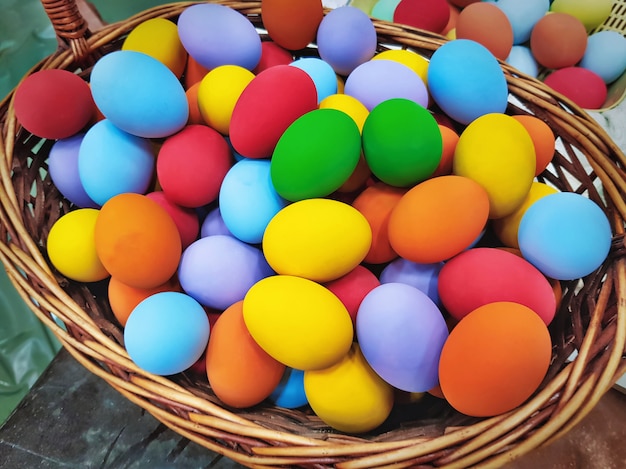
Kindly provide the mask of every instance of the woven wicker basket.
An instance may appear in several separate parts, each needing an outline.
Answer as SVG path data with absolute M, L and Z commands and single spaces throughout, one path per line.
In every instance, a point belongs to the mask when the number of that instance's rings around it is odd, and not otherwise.
M 563 301 L 550 329 L 554 346 L 550 371 L 537 393 L 524 405 L 503 415 L 486 419 L 467 418 L 450 409 L 444 401 L 426 396 L 422 402 L 396 411 L 378 432 L 357 437 L 334 432 L 309 410 L 286 410 L 263 404 L 250 409 L 235 411 L 220 404 L 205 381 L 182 374 L 170 379 L 145 373 L 131 362 L 123 346 L 121 329 L 114 319 L 106 300 L 105 286 L 79 284 L 62 277 L 49 265 L 44 247 L 52 223 L 71 208 L 52 184 L 46 171 L 46 156 L 53 142 L 40 140 L 21 128 L 14 115 L 11 93 L 0 105 L 0 167 L 1 231 L 0 256 L 15 287 L 34 313 L 52 330 L 78 362 L 181 435 L 248 467 L 294 466 L 356 468 L 389 467 L 496 467 L 564 434 L 581 420 L 626 370 L 626 247 L 624 243 L 624 221 L 626 217 L 626 157 L 599 125 L 581 109 L 553 93 L 549 88 L 503 64 L 511 95 L 509 114 L 530 113 L 546 121 L 558 136 L 558 150 L 550 167 L 540 177 L 561 190 L 585 194 L 601 206 L 610 220 L 614 237 L 610 256 L 596 272 L 579 281 L 563 282 Z M 60 49 L 30 71 L 54 68 L 71 70 L 86 78 L 96 58 L 119 47 L 126 34 L 142 21 L 156 17 L 175 19 L 190 3 L 169 4 L 146 11 L 120 23 L 109 25 L 95 32 L 89 31 L 73 0 L 42 0 L 59 36 Z M 381 50 L 388 45 L 404 46 L 429 57 L 445 40 L 430 33 L 375 20 Z M 253 23 L 260 25 L 260 2 L 222 0 L 224 4 L 248 16 Z

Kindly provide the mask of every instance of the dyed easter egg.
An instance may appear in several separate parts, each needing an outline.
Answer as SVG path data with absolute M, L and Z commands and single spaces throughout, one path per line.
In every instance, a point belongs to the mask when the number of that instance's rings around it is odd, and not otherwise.
M 278 141 L 284 132 L 296 119 L 304 114 L 317 108 L 318 103 L 316 86 L 314 82 L 307 73 L 300 69 L 286 65 L 278 65 L 265 70 L 256 76 L 244 90 L 236 103 L 231 117 L 230 128 L 230 135 L 231 143 L 236 151 L 244 156 L 252 158 L 266 158 L 271 156 Z M 258 116 L 264 116 L 261 121 Z
M 353 433 L 361 433 L 369 431 L 381 425 L 390 414 L 393 407 L 394 397 L 393 388 L 377 375 L 365 359 L 358 344 L 354 343 L 347 354 L 336 364 L 328 368 L 320 370 L 310 370 L 304 372 L 304 387 L 308 401 L 315 414 L 330 426 L 338 430 Z
M 187 63 L 185 71 L 183 77 L 183 82 L 186 90 L 187 89 L 200 82 L 205 75 L 210 71 L 201 65 L 192 58 L 194 57 L 188 55 Z
M 293 61 L 290 65 L 301 69 L 304 71 L 311 77 L 315 84 L 318 98 L 318 102 L 330 95 L 336 94 L 338 85 L 337 77 L 332 67 L 325 61 L 316 57 L 304 57 Z
M 236 10 L 220 4 L 196 4 L 185 8 L 178 19 L 178 29 L 181 42 L 189 54 L 201 65 L 210 70 L 221 65 L 233 64 L 251 70 L 258 64 L 261 54 L 261 40 L 253 24 L 242 14 Z
M 339 362 L 348 352 L 352 343 L 353 331 L 350 317 L 340 300 L 327 289 L 315 282 L 299 277 L 284 275 L 276 275 L 261 280 L 252 286 L 246 294 L 243 303 L 243 314 L 246 327 L 256 342 L 270 355 L 287 366 L 304 371 L 327 368 Z
M 458 133 L 450 127 L 440 124 L 439 127 L 442 139 L 442 154 L 441 159 L 435 171 L 432 175 L 433 177 L 438 176 L 447 175 L 452 174 L 454 154 L 459 138 Z
M 80 145 L 78 159 L 78 170 L 81 183 L 88 196 L 97 204 L 102 205 L 115 195 L 132 192 L 141 194 L 146 192 L 153 180 L 155 164 L 155 159 L 150 142 L 146 139 L 132 135 L 118 128 L 106 118 L 92 126 L 85 135 Z
M 603 79 L 606 84 L 610 84 L 619 78 L 623 74 L 626 69 L 626 38 L 621 34 L 616 31 L 607 31 L 597 32 L 589 36 L 586 51 L 579 65 L 580 67 L 588 69 L 596 73 Z
M 547 123 L 537 117 L 530 115 L 514 115 L 512 117 L 523 125 L 531 137 L 535 151 L 536 162 L 535 169 L 535 175 L 537 176 L 546 169 L 555 153 L 556 141 L 554 133 Z
M 463 124 L 468 124 L 480 116 L 490 113 L 504 113 L 507 107 L 508 97 L 508 88 L 504 74 L 498 62 L 488 49 L 474 41 L 459 39 L 444 44 L 435 51 L 431 59 L 428 69 L 428 80 L 429 90 L 434 101 L 449 117 Z
M 102 114 L 121 130 L 137 136 L 148 138 L 159 138 L 168 136 L 178 131 L 187 123 L 189 110 L 184 89 L 178 79 L 167 66 L 151 56 L 139 52 L 127 50 L 109 53 L 98 60 L 93 68 L 90 79 L 91 89 L 94 100 Z
M 217 235 L 223 235 L 232 236 L 232 234 L 227 228 L 221 215 L 221 211 L 219 207 L 215 207 L 206 215 L 202 223 L 200 230 L 201 230 L 200 235 L 202 237 Z
M 519 207 L 527 195 L 535 175 L 536 159 L 533 141 L 523 125 L 512 117 L 504 114 L 488 114 L 478 118 L 462 131 L 456 147 L 453 165 L 454 174 L 473 179 L 483 187 L 489 196 L 489 218 L 498 218 L 508 215 Z
M 228 136 L 233 110 L 238 99 L 245 88 L 255 76 L 251 71 L 236 65 L 222 65 L 208 72 L 200 83 L 198 93 L 198 106 L 203 119 L 206 124 L 223 134 Z
M 371 16 L 375 18 L 391 22 L 393 21 L 394 12 L 401 0 L 379 0 L 372 6 Z
M 254 340 L 248 331 L 243 318 L 243 301 L 239 301 L 222 312 L 211 330 L 211 334 L 206 353 L 206 370 L 209 383 L 218 398 L 227 405 L 236 408 L 244 408 L 258 404 L 269 396 L 280 382 L 286 367 L 266 353 Z
M 554 0 L 551 4 L 550 8 L 552 12 L 559 12 L 568 14 L 573 16 L 580 20 L 584 25 L 587 31 L 591 31 L 605 22 L 610 14 L 615 1 L 613 0 L 595 0 L 591 2 L 584 0 Z
M 381 52 L 375 55 L 371 60 L 389 60 L 398 62 L 412 69 L 421 79 L 427 85 L 427 78 L 428 60 L 415 52 L 407 49 L 390 49 Z
M 94 230 L 99 211 L 92 208 L 81 208 L 67 213 L 59 218 L 52 226 L 46 242 L 46 249 L 52 265 L 64 276 L 80 282 L 93 282 L 102 280 L 109 277 L 109 273 L 98 257 L 94 240 Z
M 521 257 L 501 249 L 484 247 L 466 250 L 445 263 L 440 272 L 438 288 L 441 300 L 448 313 L 458 321 L 475 309 L 488 303 L 507 301 L 523 304 L 535 312 L 546 325 L 550 324 L 556 312 L 556 300 L 551 285 L 541 272 Z
M 326 287 L 339 298 L 346 308 L 352 320 L 354 327 L 356 324 L 356 318 L 359 307 L 364 297 L 374 288 L 380 285 L 380 282 L 374 273 L 362 265 L 358 265 L 352 271 L 341 277 L 325 284 Z
M 424 293 L 412 286 L 400 283 L 387 283 L 375 288 L 364 298 L 358 311 L 356 328 L 358 341 L 364 356 L 369 364 L 384 381 L 401 390 L 411 392 L 424 392 L 434 387 L 438 382 L 438 363 L 441 350 L 448 336 L 448 329 L 442 314 L 432 300 Z
M 576 66 L 562 68 L 551 73 L 544 79 L 544 83 L 582 108 L 586 109 L 595 110 L 600 109 L 606 100 L 608 93 L 607 87 L 601 76 L 588 69 Z
M 413 262 L 427 264 L 440 262 L 450 258 L 467 248 L 479 237 L 486 224 L 489 210 L 489 201 L 487 193 L 479 183 L 465 177 L 451 175 L 437 177 L 423 182 L 410 189 L 395 206 L 390 215 L 388 229 L 390 245 L 400 256 Z
M 14 94 L 13 104 L 16 118 L 26 130 L 39 137 L 50 139 L 61 139 L 69 137 L 79 132 L 88 124 L 95 112 L 94 104 L 89 86 L 84 80 L 74 73 L 65 70 L 55 69 L 38 70 L 27 76 L 17 87 Z
M 450 334 L 442 350 L 439 365 L 439 377 L 441 389 L 448 403 L 458 411 L 467 415 L 479 417 L 495 416 L 511 410 L 524 403 L 536 390 L 544 378 L 550 364 L 552 344 L 547 327 L 538 315 L 526 306 L 510 302 L 489 303 L 473 311 L 457 324 Z
M 361 153 L 361 135 L 355 121 L 344 112 L 333 109 L 316 109 L 305 114 L 294 121 L 285 131 L 277 143 L 271 159 L 271 180 L 278 194 L 285 199 L 292 201 L 327 196 L 342 186 L 355 170 Z
M 443 263 L 421 264 L 415 263 L 402 258 L 397 258 L 388 264 L 382 271 L 380 275 L 380 283 L 384 284 L 389 283 L 401 283 L 409 285 L 416 288 L 426 294 L 435 304 L 439 304 L 438 279 Z
M 503 11 L 511 25 L 513 36 L 513 44 L 519 45 L 528 41 L 534 25 L 550 10 L 550 0 L 528 0 L 521 2 L 517 0 L 499 0 L 494 4 Z
M 252 71 L 256 75 L 262 71 L 275 65 L 288 65 L 294 60 L 292 53 L 288 50 L 285 49 L 278 44 L 270 40 L 262 41 L 261 45 L 262 49 L 261 58 L 258 64 Z
M 587 45 L 587 33 L 585 27 L 580 20 L 566 13 L 555 12 L 545 16 L 538 21 L 532 31 L 530 39 L 530 47 L 533 54 L 538 63 L 549 69 L 558 69 L 573 66 L 582 59 Z
M 134 309 L 129 317 L 124 330 L 124 339 L 125 347 L 130 357 L 140 368 L 157 375 L 172 375 L 188 369 L 200 358 L 206 349 L 210 331 L 209 321 L 203 307 L 192 298 L 180 292 L 161 292 L 146 298 Z
M 319 104 L 320 109 L 328 108 L 342 111 L 350 116 L 354 121 L 361 132 L 365 121 L 369 112 L 363 103 L 354 97 L 346 94 L 335 94 L 325 97 Z
M 561 192 L 548 195 L 538 200 L 527 209 L 519 225 L 518 237 L 520 250 L 525 258 L 547 276 L 559 280 L 571 280 L 583 277 L 591 273 L 601 265 L 608 255 L 611 243 L 611 227 L 605 214 L 597 204 L 584 196 L 574 193 Z
M 293 409 L 301 407 L 309 403 L 304 388 L 304 371 L 290 368 L 286 368 L 285 372 L 280 382 L 268 398 L 272 402 L 279 407 Z
M 273 274 L 271 268 L 267 265 L 260 250 L 241 241 L 231 236 L 215 235 L 202 238 L 191 244 L 182 254 L 178 271 L 179 282 L 184 291 L 203 305 L 220 310 L 224 310 L 238 301 L 242 300 L 250 287 L 261 279 Z
M 330 64 L 337 74 L 347 76 L 358 66 L 368 61 L 375 55 L 377 43 L 377 34 L 373 24 L 368 15 L 361 10 L 351 6 L 343 6 L 334 9 L 326 14 L 319 25 L 316 36 L 316 40 L 320 57 L 325 61 Z
M 188 124 L 204 124 L 205 122 L 200 112 L 198 101 L 198 93 L 200 82 L 197 82 L 185 91 L 186 96 L 189 108 Z
M 198 237 L 200 225 L 197 213 L 192 209 L 180 206 L 168 199 L 163 191 L 156 191 L 146 194 L 147 197 L 157 202 L 170 216 L 176 225 L 178 229 L 181 239 L 182 249 L 184 249 L 192 243 Z
M 486 3 L 475 3 L 468 6 L 461 11 L 457 20 L 456 27 L 456 39 L 462 39 L 473 40 L 484 46 L 497 58 L 504 61 L 508 56 L 513 45 L 514 39 L 512 26 L 507 16 L 496 4 Z
M 179 38 L 177 25 L 173 22 L 164 18 L 150 18 L 137 25 L 128 35 L 125 39 L 122 45 L 122 50 L 130 50 L 144 53 L 158 60 L 168 67 L 176 76 L 180 78 L 185 70 L 187 59 L 187 53 Z
M 511 50 L 508 57 L 506 59 L 506 63 L 507 63 L 515 68 L 519 71 L 528 75 L 534 78 L 537 78 L 539 73 L 539 66 L 530 49 L 525 45 L 514 45 Z
M 382 102 L 370 111 L 363 128 L 363 153 L 372 173 L 382 181 L 393 186 L 404 187 L 413 185 L 426 179 L 434 173 L 440 163 L 443 147 L 441 133 L 435 119 L 425 107 L 406 99 L 397 98 Z
M 102 206 L 96 222 L 94 235 L 98 256 L 105 267 L 111 274 L 127 285 L 139 288 L 151 288 L 164 284 L 175 274 L 181 255 L 181 242 L 177 227 L 167 212 L 157 203 L 144 195 L 131 193 L 124 193 L 112 197 Z
M 219 195 L 219 209 L 225 225 L 229 232 L 242 241 L 253 244 L 261 243 L 266 226 L 270 221 L 283 207 L 287 205 L 287 201 L 280 197 L 273 186 L 270 175 L 270 161 L 245 159 L 236 163 L 228 172 L 222 183 Z
M 286 49 L 293 50 L 302 49 L 315 40 L 316 34 L 324 14 L 322 2 L 318 0 L 302 0 L 295 2 L 288 0 L 261 0 L 261 15 L 263 24 L 272 40 Z
M 395 8 L 393 15 L 393 22 L 404 24 L 417 28 L 438 33 L 442 32 L 448 22 L 450 15 L 450 10 L 446 0 L 401 0 Z

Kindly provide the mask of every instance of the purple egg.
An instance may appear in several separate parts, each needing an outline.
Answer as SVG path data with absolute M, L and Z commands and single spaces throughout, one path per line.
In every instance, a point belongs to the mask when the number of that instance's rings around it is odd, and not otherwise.
M 182 254 L 178 271 L 179 282 L 183 290 L 190 296 L 203 305 L 220 310 L 224 310 L 236 302 L 242 300 L 250 287 L 263 278 L 274 274 L 260 250 L 241 241 L 231 236 L 216 235 L 202 238 L 196 241 L 186 248 Z
M 79 148 L 84 136 L 84 132 L 68 138 L 57 140 L 51 148 L 48 161 L 50 177 L 52 181 L 61 194 L 72 203 L 80 208 L 99 208 L 100 206 L 89 197 L 84 188 L 79 176 L 78 163 Z
M 357 338 L 364 356 L 371 367 L 385 381 L 398 389 L 409 392 L 425 392 L 438 385 L 438 367 L 440 354 L 448 335 L 448 329 L 442 314 L 436 305 L 427 295 L 416 288 L 402 283 L 386 283 L 372 290 L 363 300 L 358 310 L 356 326 Z
M 344 93 L 357 99 L 365 105 L 368 110 L 372 110 L 377 105 L 384 101 L 395 98 L 402 98 L 413 101 L 425 108 L 428 106 L 428 92 L 425 84 L 418 74 L 406 66 L 398 62 L 382 59 L 365 62 L 354 69 L 346 79 Z
M 439 304 L 438 283 L 439 273 L 444 263 L 422 264 L 417 263 L 401 258 L 397 258 L 386 266 L 380 274 L 380 283 L 401 283 L 413 286 L 427 295 L 434 303 Z
M 221 235 L 232 236 L 232 233 L 228 229 L 221 215 L 220 207 L 217 207 L 210 211 L 205 217 L 201 226 L 200 235 L 203 238 L 208 236 Z

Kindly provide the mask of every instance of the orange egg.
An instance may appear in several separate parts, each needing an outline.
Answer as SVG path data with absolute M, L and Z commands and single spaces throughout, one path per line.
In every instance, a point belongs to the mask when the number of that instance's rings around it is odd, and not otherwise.
M 201 65 L 194 59 L 189 54 L 187 61 L 186 67 L 184 75 L 184 81 L 185 89 L 188 89 L 195 84 L 201 81 L 208 72 L 209 70 Z
M 494 4 L 488 3 L 473 3 L 462 10 L 459 15 L 456 21 L 456 38 L 472 40 L 481 44 L 485 47 L 498 59 L 504 60 L 508 57 L 513 46 L 513 32 L 511 24 L 506 15 L 501 9 Z
M 211 330 L 206 356 L 206 369 L 209 382 L 217 397 L 227 405 L 238 408 L 249 407 L 259 403 L 269 396 L 279 383 L 285 370 L 285 366 L 266 353 L 254 340 L 246 327 L 243 317 L 242 301 L 238 301 L 228 308 L 221 314 Z
M 359 160 L 355 169 L 351 175 L 343 184 L 337 191 L 343 193 L 347 193 L 355 191 L 363 187 L 368 179 L 371 175 L 371 171 L 365 159 L 361 153 Z
M 439 124 L 443 143 L 443 149 L 441 159 L 437 168 L 431 177 L 433 177 L 452 174 L 454 153 L 459 139 L 459 135 L 454 130 L 447 126 Z
M 514 409 L 525 402 L 538 388 L 545 376 L 550 363 L 552 346 L 549 332 L 545 324 L 537 314 L 528 307 L 513 302 L 495 302 L 477 308 L 459 322 L 451 332 L 442 350 L 439 365 L 439 377 L 441 389 L 448 403 L 458 411 L 467 415 L 478 417 L 495 416 Z
M 205 122 L 200 112 L 198 101 L 198 91 L 200 83 L 199 81 L 186 90 L 186 95 L 189 107 L 189 113 L 188 124 L 196 124 L 205 125 Z
M 449 0 L 450 15 L 448 23 L 441 33 L 444 36 L 456 28 L 456 24 L 458 17 L 460 13 L 460 9 L 453 5 Z
M 489 211 L 489 201 L 487 193 L 477 182 L 462 176 L 449 175 L 429 179 L 415 186 L 406 193 L 394 207 L 389 218 L 388 227 L 389 242 L 396 253 L 407 260 L 418 263 L 434 263 L 447 260 L 470 246 L 480 235 L 486 224 Z
M 532 30 L 530 40 L 530 48 L 533 56 L 539 64 L 550 69 L 556 69 L 573 66 L 581 60 L 587 47 L 587 34 L 585 26 L 577 17 L 564 13 L 554 12 L 546 15 L 537 22 Z
M 536 166 L 535 175 L 539 175 L 549 164 L 555 152 L 555 136 L 551 128 L 543 121 L 537 117 L 529 115 L 514 115 L 513 117 L 525 127 L 533 142 L 536 156 Z
M 95 237 L 96 251 L 102 263 L 112 275 L 122 282 L 132 287 L 148 289 L 164 284 L 175 274 L 180 259 L 182 248 L 179 232 L 174 222 L 167 212 L 156 202 L 144 195 L 133 193 L 122 193 L 111 198 L 102 206 L 95 225 Z
M 271 39 L 278 44 L 288 50 L 300 50 L 315 40 L 318 28 L 323 18 L 323 6 L 321 0 L 261 0 L 261 14 L 264 25 Z

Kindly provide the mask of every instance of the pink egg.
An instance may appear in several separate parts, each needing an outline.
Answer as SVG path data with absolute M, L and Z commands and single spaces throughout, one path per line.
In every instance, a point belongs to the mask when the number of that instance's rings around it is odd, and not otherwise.
M 393 18 L 394 22 L 405 24 L 421 29 L 437 33 L 441 33 L 447 25 L 450 18 L 450 8 L 446 0 L 401 0 L 394 10 Z
M 346 275 L 328 283 L 325 286 L 340 299 L 348 311 L 352 320 L 353 326 L 355 326 L 358 309 L 365 296 L 372 290 L 380 285 L 380 281 L 372 272 L 361 264 Z
M 606 100 L 608 92 L 607 87 L 604 81 L 599 75 L 592 71 L 581 67 L 566 67 L 553 72 L 545 78 L 544 82 L 556 91 L 562 94 L 584 109 L 600 109 Z
M 271 41 L 263 41 L 261 44 L 261 58 L 253 72 L 256 76 L 262 71 L 276 65 L 289 65 L 293 60 L 293 54 L 275 42 Z
M 195 210 L 183 207 L 176 204 L 167 199 L 163 191 L 154 191 L 145 195 L 159 204 L 170 216 L 176 225 L 180 235 L 183 249 L 196 240 L 200 229 L 198 217 Z

